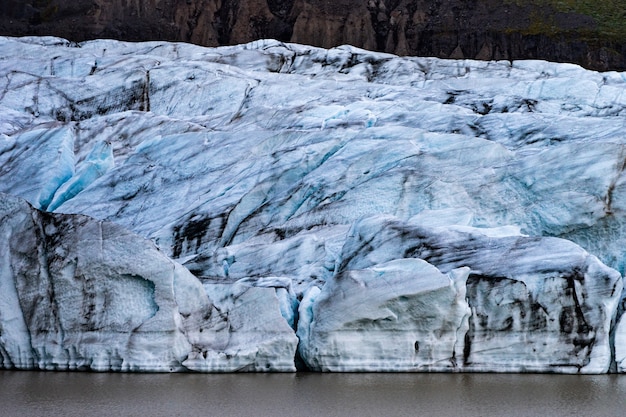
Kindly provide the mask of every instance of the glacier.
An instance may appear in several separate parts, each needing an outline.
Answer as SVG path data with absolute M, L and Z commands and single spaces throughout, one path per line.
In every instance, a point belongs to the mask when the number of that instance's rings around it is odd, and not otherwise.
M 96 40 L 77 44 L 55 37 L 0 38 L 0 283 L 0 351 L 3 368 L 135 371 L 392 371 L 626 373 L 626 296 L 621 279 L 626 269 L 626 73 L 589 71 L 575 65 L 535 61 L 482 61 L 402 57 L 345 46 L 327 49 L 267 40 L 213 49 L 182 43 Z
M 86 216 L 57 214 L 37 210 L 20 198 L 2 194 L 0 200 L 2 271 L 1 277 L 0 324 L 2 343 L 0 362 L 3 368 L 59 370 L 130 371 L 172 371 L 209 369 L 213 371 L 259 370 L 286 371 L 295 370 L 293 362 L 297 341 L 294 331 L 277 311 L 279 300 L 275 291 L 241 285 L 234 293 L 232 286 L 205 291 L 201 282 L 185 268 L 168 258 L 148 240 L 136 235 L 113 223 L 93 219 Z M 234 333 L 243 329 L 244 337 L 237 338 Z

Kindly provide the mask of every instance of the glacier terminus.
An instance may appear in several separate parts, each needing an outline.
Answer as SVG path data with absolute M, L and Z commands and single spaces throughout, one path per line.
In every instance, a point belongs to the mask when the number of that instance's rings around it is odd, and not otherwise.
M 181 43 L 98 40 L 76 43 L 53 37 L 0 38 L 0 368 L 13 369 L 168 372 L 313 371 L 626 373 L 626 293 L 623 288 L 626 258 L 626 73 L 590 71 L 575 65 L 535 61 L 477 61 L 393 56 L 343 45 L 329 50 L 265 39 L 244 45 L 210 48 Z

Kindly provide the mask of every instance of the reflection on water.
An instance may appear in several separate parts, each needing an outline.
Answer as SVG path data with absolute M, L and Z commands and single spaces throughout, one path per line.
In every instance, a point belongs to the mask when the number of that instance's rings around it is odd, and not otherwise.
M 361 416 L 584 416 L 620 416 L 626 414 L 626 375 L 570 376 L 561 375 L 513 374 L 285 374 L 132 374 L 25 372 L 0 371 L 0 415 L 15 416 L 115 416 L 138 416 L 145 417 L 168 416 Z

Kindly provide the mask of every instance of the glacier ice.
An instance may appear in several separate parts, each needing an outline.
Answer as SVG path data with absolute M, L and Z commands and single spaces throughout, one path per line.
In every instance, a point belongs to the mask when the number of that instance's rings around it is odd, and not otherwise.
M 76 167 L 76 173 L 59 187 L 54 194 L 54 196 L 50 202 L 45 208 L 50 211 L 54 211 L 59 206 L 79 193 L 106 172 L 110 168 L 114 166 L 113 156 L 110 142 L 102 142 L 96 144 L 94 148 L 84 161 Z
M 462 354 L 448 350 L 448 357 L 457 359 L 458 366 L 467 371 L 537 371 L 602 373 L 607 371 L 611 363 L 610 330 L 622 292 L 622 276 L 573 243 L 553 237 L 531 237 L 518 234 L 509 229 L 483 229 L 464 226 L 433 227 L 421 224 L 402 222 L 395 218 L 376 216 L 357 221 L 345 242 L 337 270 L 336 279 L 353 271 L 372 270 L 392 262 L 416 258 L 429 262 L 444 273 L 451 273 L 460 267 L 469 268 L 463 293 L 471 311 Z M 440 331 L 454 327 L 439 326 Z
M 253 283 L 237 282 L 233 284 L 204 283 L 205 291 L 214 302 L 217 310 L 224 321 L 224 326 L 215 335 L 204 335 L 205 343 L 209 343 L 211 348 L 203 350 L 189 356 L 183 363 L 189 370 L 214 372 L 253 371 L 295 371 L 294 358 L 298 340 L 287 319 L 283 317 L 278 293 L 280 288 L 257 285 Z
M 3 183 L 2 192 L 10 193 L 27 199 L 37 208 L 46 209 L 52 200 L 59 187 L 74 175 L 75 156 L 73 151 L 74 145 L 74 132 L 72 126 L 46 126 L 33 129 L 29 129 L 11 138 L 10 144 L 0 156 L 0 178 Z
M 281 315 L 276 294 L 266 294 L 263 289 L 250 288 L 229 297 L 235 301 L 228 304 L 218 292 L 205 290 L 200 282 L 183 267 L 167 258 L 150 242 L 112 223 L 91 219 L 85 216 L 55 214 L 38 211 L 19 198 L 0 193 L 0 251 L 2 258 L 0 269 L 0 330 L 0 365 L 5 368 L 57 370 L 134 371 L 170 371 L 193 370 L 232 371 L 239 370 L 294 371 L 293 359 L 297 343 L 295 333 Z M 231 294 L 230 287 L 221 293 Z
M 90 338 L 76 357 L 93 357 L 94 369 L 164 369 L 209 371 L 260 370 L 294 371 L 296 365 L 319 370 L 409 370 L 588 372 L 626 371 L 625 334 L 621 275 L 626 271 L 626 185 L 625 180 L 626 78 L 623 73 L 587 71 L 575 65 L 533 61 L 480 61 L 401 57 L 342 46 L 329 50 L 268 40 L 217 48 L 162 42 L 130 43 L 99 39 L 74 45 L 60 38 L 0 38 L 0 190 L 67 220 L 78 214 L 113 223 L 119 235 L 149 238 L 159 250 L 162 265 L 176 265 L 182 284 L 172 286 L 186 295 L 169 304 L 178 327 L 168 338 L 132 337 L 139 352 L 161 351 L 170 339 L 170 351 L 151 365 L 128 350 L 97 359 Z M 23 344 L 30 324 L 17 325 L 18 315 L 37 313 L 24 308 L 27 298 L 18 291 L 9 297 L 0 319 L 16 325 L 0 330 L 6 352 L 33 352 L 3 366 L 84 367 L 77 358 L 71 366 L 54 343 Z M 152 311 L 142 288 L 133 280 L 117 288 L 134 288 L 138 304 L 134 323 Z M 17 282 L 8 257 L 0 266 L 3 283 Z M 47 230 L 63 248 L 75 237 Z M 415 319 L 426 311 L 439 312 L 422 324 Z M 94 304 L 98 314 L 109 318 L 102 304 Z M 359 236 L 371 240 L 361 247 Z M 164 321 L 162 331 L 174 331 Z
M 211 305 L 197 280 L 183 268 L 166 258 L 149 242 L 128 232 L 116 225 L 79 216 L 68 216 L 37 211 L 21 199 L 2 194 L 0 198 L 2 242 L 2 301 L 0 308 L 3 336 L 2 357 L 3 367 L 59 369 L 128 370 L 168 370 L 177 368 L 190 346 L 183 331 L 184 318 L 178 308 L 174 281 L 190 295 L 195 292 L 196 299 L 181 299 L 182 305 L 197 304 L 187 314 L 210 313 Z
M 447 371 L 458 369 L 456 361 L 463 357 L 465 335 L 468 330 L 468 320 L 470 309 L 465 298 L 465 282 L 469 273 L 469 268 L 459 268 L 445 275 L 422 259 L 397 259 L 368 268 L 343 272 L 329 280 L 314 300 L 311 312 L 299 321 L 299 326 L 304 326 L 304 331 L 300 332 L 300 355 L 310 369 L 320 371 Z
M 615 346 L 615 351 L 616 371 L 622 373 L 626 373 L 626 320 L 623 314 L 616 327 L 615 334 L 616 334 L 614 342 Z

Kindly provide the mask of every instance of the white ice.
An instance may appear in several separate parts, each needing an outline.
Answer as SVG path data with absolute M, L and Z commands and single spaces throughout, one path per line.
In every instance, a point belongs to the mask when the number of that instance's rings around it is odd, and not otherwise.
M 270 40 L 213 49 L 173 42 L 124 43 L 105 39 L 75 45 L 58 38 L 0 38 L 0 191 L 24 198 L 37 208 L 109 221 L 152 241 L 163 255 L 179 261 L 220 301 L 221 314 L 232 311 L 230 325 L 265 329 L 224 343 L 230 333 L 213 323 L 200 335 L 200 316 L 187 323 L 193 352 L 186 363 L 195 370 L 293 370 L 294 328 L 303 342 L 320 330 L 315 327 L 315 316 L 325 314 L 316 303 L 350 303 L 331 292 L 340 276 L 370 282 L 373 271 L 388 271 L 401 292 L 416 284 L 401 264 L 421 269 L 419 258 L 440 270 L 440 283 L 456 268 L 470 267 L 465 297 L 472 311 L 466 333 L 477 340 L 473 346 L 465 348 L 465 363 L 449 339 L 433 342 L 431 354 L 377 364 L 371 352 L 348 366 L 331 357 L 308 354 L 304 343 L 300 351 L 314 369 L 388 369 L 534 370 L 534 371 L 603 372 L 612 365 L 623 372 L 625 327 L 617 306 L 621 301 L 618 288 L 626 268 L 626 75 L 542 61 L 507 61 L 440 60 L 435 58 L 396 57 L 345 46 L 328 50 Z M 424 255 L 407 255 L 404 240 L 376 241 L 377 246 L 347 262 L 353 232 L 370 220 L 389 215 L 404 229 L 437 228 L 438 241 L 449 242 L 448 236 L 473 236 L 483 244 L 477 254 L 452 260 L 453 250 L 438 262 Z M 544 334 L 526 327 L 490 340 L 486 329 L 508 325 L 507 317 L 484 294 L 527 290 L 509 304 L 536 308 L 540 303 L 555 326 L 546 325 Z M 584 294 L 594 324 L 584 343 L 561 334 L 570 324 L 592 319 L 578 311 L 572 294 Z M 439 316 L 442 331 L 451 338 L 451 323 L 460 323 L 462 308 L 450 316 Z M 504 252 L 512 240 L 536 241 L 535 250 Z M 541 265 L 584 279 L 574 280 L 575 291 L 562 275 L 547 276 Z M 554 343 L 554 353 L 531 353 L 541 338 Z M 332 333 L 344 352 L 350 352 L 347 341 L 357 339 L 340 333 Z M 385 302 L 376 291 L 363 295 L 373 307 Z M 410 323 L 400 320 L 410 334 L 421 337 L 432 330 L 411 328 Z M 412 311 L 422 296 L 410 298 L 398 311 Z M 463 292 L 450 289 L 433 310 Z M 614 326 L 615 358 L 611 358 L 611 322 Z M 494 355 L 475 350 L 484 343 Z M 256 318 L 247 317 L 256 309 L 263 312 Z M 347 317 L 336 317 L 338 330 Z M 420 354 L 431 352 L 420 342 Z M 276 332 L 260 325 L 268 322 Z

